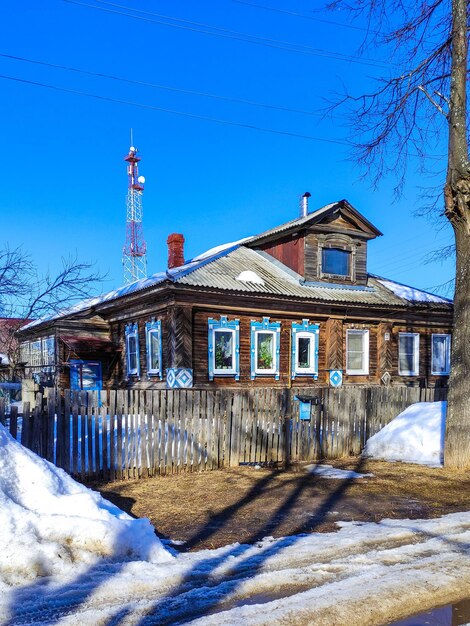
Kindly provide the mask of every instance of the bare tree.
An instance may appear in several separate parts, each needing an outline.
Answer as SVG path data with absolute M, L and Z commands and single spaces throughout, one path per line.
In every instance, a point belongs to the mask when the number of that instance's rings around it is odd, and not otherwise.
M 367 94 L 359 96 L 347 94 L 340 104 L 351 105 L 352 123 L 357 151 L 361 164 L 374 173 L 375 181 L 388 172 L 397 173 L 397 192 L 401 191 L 410 155 L 424 158 L 437 147 L 445 132 L 448 139 L 446 160 L 448 172 L 442 178 L 444 213 L 452 226 L 455 237 L 456 267 L 454 304 L 454 325 L 444 464 L 450 468 L 470 468 L 470 293 L 470 169 L 467 138 L 468 126 L 467 103 L 468 51 L 468 24 L 469 2 L 465 0 L 422 0 L 416 3 L 399 0 L 338 0 L 330 4 L 331 8 L 346 8 L 354 14 L 366 16 L 370 24 L 379 25 L 379 29 L 370 32 L 374 43 L 392 48 L 394 62 L 390 64 L 390 74 L 381 78 L 376 88 Z
M 6 248 L 0 251 L 0 315 L 7 319 L 0 326 L 0 345 L 8 358 L 11 371 L 14 371 L 19 361 L 19 349 L 15 335 L 17 330 L 30 320 L 47 317 L 70 305 L 89 296 L 91 292 L 104 277 L 93 269 L 93 264 L 79 262 L 76 257 L 62 258 L 62 269 L 56 274 L 39 275 L 30 256 L 20 248 L 12 249 Z

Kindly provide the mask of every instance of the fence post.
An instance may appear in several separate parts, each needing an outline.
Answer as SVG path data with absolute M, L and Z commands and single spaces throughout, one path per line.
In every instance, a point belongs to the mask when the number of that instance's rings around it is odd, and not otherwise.
M 10 409 L 10 421 L 9 430 L 11 435 L 15 440 L 17 439 L 18 417 L 18 408 L 16 405 L 12 405 Z
M 291 466 L 291 446 L 292 430 L 291 426 L 292 418 L 291 411 L 292 407 L 291 402 L 291 389 L 286 387 L 283 391 L 283 406 L 284 428 L 284 468 L 288 470 Z
M 25 402 L 23 405 L 23 418 L 21 436 L 21 444 L 27 448 L 31 448 L 31 437 L 32 431 L 31 427 L 30 406 L 30 402 Z

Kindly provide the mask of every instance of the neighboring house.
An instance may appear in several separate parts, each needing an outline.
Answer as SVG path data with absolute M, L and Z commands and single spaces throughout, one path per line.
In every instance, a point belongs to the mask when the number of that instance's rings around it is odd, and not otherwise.
M 9 381 L 18 381 L 23 377 L 24 373 L 22 367 L 20 366 L 19 343 L 16 333 L 25 323 L 32 321 L 22 318 L 4 317 L 0 319 L 0 379 L 2 382 Z
M 315 384 L 394 384 L 446 386 L 450 365 L 452 301 L 372 275 L 367 272 L 367 245 L 382 233 L 344 199 L 254 237 L 216 248 L 184 263 L 183 235 L 169 235 L 169 270 L 96 298 L 89 299 L 52 318 L 32 322 L 19 332 L 26 365 L 47 371 L 59 386 L 90 389 L 114 387 L 142 389 L 193 385 L 198 388 L 268 386 L 307 386 Z

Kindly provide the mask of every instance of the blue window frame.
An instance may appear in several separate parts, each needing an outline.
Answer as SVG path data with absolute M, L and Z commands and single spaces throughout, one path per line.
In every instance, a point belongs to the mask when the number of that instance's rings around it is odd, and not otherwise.
M 147 375 L 149 378 L 153 376 L 158 376 L 162 379 L 162 345 L 161 322 L 160 320 L 153 320 L 146 323 L 146 351 Z
M 280 377 L 280 330 L 281 326 L 280 322 L 270 322 L 268 317 L 263 317 L 262 322 L 251 321 L 251 379 L 261 376 L 273 376 L 278 381 Z
M 350 251 L 345 250 L 338 248 L 325 248 L 322 249 L 322 273 L 341 276 L 350 276 L 350 259 L 351 255 Z
M 140 359 L 139 348 L 138 327 L 138 323 L 132 323 L 125 326 L 126 361 L 127 371 L 127 376 L 140 376 Z
M 307 319 L 303 319 L 301 324 L 292 323 L 291 360 L 291 376 L 293 380 L 297 376 L 310 376 L 317 380 L 318 377 L 318 362 L 319 340 L 319 325 L 315 324 L 310 324 Z
M 221 316 L 219 321 L 213 318 L 208 318 L 208 358 L 209 380 L 213 380 L 215 376 L 232 376 L 238 381 L 240 376 L 239 355 L 239 319 L 228 321 L 227 316 Z
M 100 391 L 102 390 L 102 373 L 101 362 L 87 361 L 75 359 L 69 362 L 70 370 L 70 388 L 73 390 Z

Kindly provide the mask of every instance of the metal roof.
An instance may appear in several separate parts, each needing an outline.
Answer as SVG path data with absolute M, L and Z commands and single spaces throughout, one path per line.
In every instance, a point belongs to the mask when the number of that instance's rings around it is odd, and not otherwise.
M 314 283 L 305 283 L 303 278 L 266 253 L 241 246 L 236 248 L 204 265 L 185 272 L 182 276 L 174 276 L 174 283 L 204 288 L 220 289 L 243 293 L 252 293 L 285 296 L 332 303 L 341 303 L 398 306 L 408 306 L 417 302 L 435 305 L 450 305 L 449 300 L 435 296 L 432 300 L 418 299 L 419 295 L 425 293 L 418 290 L 413 291 L 415 297 L 413 301 L 399 296 L 391 289 L 386 287 L 378 278 L 369 276 L 367 287 Z M 251 281 L 241 280 L 239 276 L 248 271 L 260 279 Z
M 431 307 L 446 308 L 452 305 L 451 301 L 389 280 L 369 275 L 367 287 L 320 283 L 306 283 L 304 278 L 265 252 L 246 247 L 254 241 L 303 224 L 342 203 L 341 201 L 326 206 L 316 212 L 292 221 L 266 232 L 259 236 L 220 246 L 189 261 L 183 266 L 155 274 L 149 277 L 109 292 L 103 295 L 87 299 L 56 313 L 31 322 L 19 330 L 26 330 L 60 318 L 71 317 L 78 313 L 87 313 L 92 310 L 99 312 L 100 306 L 141 291 L 145 291 L 169 281 L 173 283 L 204 288 L 228 290 L 235 292 L 266 294 L 299 298 L 331 303 L 382 305 L 407 307 L 419 304 L 425 304 Z M 254 280 L 246 280 L 246 276 L 255 273 Z
M 345 207 L 355 215 L 360 220 L 364 223 L 373 231 L 378 235 L 383 235 L 377 228 L 351 205 L 347 200 L 343 199 L 329 204 L 313 212 L 280 225 L 253 237 L 246 241 L 247 245 L 251 245 L 272 237 L 279 234 L 293 230 L 298 230 L 302 227 L 308 224 L 317 222 L 322 217 L 328 213 L 340 208 Z

